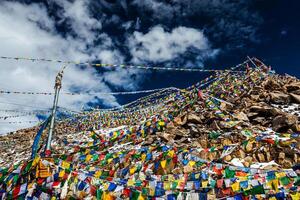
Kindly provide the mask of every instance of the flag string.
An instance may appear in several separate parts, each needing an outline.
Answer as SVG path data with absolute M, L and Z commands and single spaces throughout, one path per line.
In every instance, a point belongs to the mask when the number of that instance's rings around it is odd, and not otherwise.
M 21 61 L 20 60 L 36 62 L 53 62 L 67 64 L 71 64 L 84 66 L 103 67 L 107 67 L 116 68 L 120 67 L 121 68 L 140 69 L 149 70 L 159 70 L 174 71 L 178 71 L 199 72 L 222 72 L 226 71 L 231 72 L 242 72 L 240 71 L 236 71 L 232 69 L 203 69 L 202 67 L 196 66 L 194 68 L 180 67 L 168 67 L 150 66 L 142 65 L 122 64 L 118 64 L 98 63 L 84 62 L 70 61 L 66 61 L 53 59 L 35 58 L 15 57 L 0 56 L 0 59 Z
M 128 95 L 135 94 L 150 93 L 164 90 L 168 89 L 179 90 L 179 89 L 174 87 L 171 87 L 167 88 L 161 88 L 145 90 L 130 91 L 114 92 L 83 92 L 85 93 L 77 92 L 62 92 L 59 94 L 69 95 L 73 95 L 71 96 L 78 95 Z M 11 94 L 30 95 L 54 95 L 54 92 L 39 92 L 21 91 L 14 91 L 4 90 L 0 90 L 0 94 Z

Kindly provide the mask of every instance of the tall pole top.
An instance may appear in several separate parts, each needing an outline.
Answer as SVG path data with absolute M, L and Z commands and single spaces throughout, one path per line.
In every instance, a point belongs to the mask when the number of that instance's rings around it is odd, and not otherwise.
M 62 85 L 62 83 L 61 85 L 63 75 L 63 71 L 60 71 L 57 75 L 55 81 L 55 87 L 53 88 L 57 89 L 61 89 Z

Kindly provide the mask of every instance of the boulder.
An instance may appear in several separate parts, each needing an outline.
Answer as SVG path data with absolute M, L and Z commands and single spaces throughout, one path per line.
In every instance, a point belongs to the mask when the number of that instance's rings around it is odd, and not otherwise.
M 249 119 L 245 113 L 243 112 L 239 112 L 236 116 L 237 119 L 241 121 L 249 121 Z
M 300 95 L 296 94 L 290 93 L 291 98 L 293 101 L 294 102 L 300 104 Z
M 201 118 L 195 114 L 191 113 L 189 114 L 188 114 L 187 118 L 187 122 L 190 123 L 198 124 L 202 123 Z
M 270 99 L 272 103 L 281 104 L 286 104 L 290 102 L 290 96 L 287 94 L 282 93 L 284 92 L 270 92 Z
M 293 128 L 297 126 L 298 122 L 298 118 L 296 116 L 289 114 L 283 114 L 275 117 L 272 121 L 272 127 L 274 131 L 279 132 L 286 131 L 290 128 Z
M 294 83 L 296 82 L 292 83 L 287 85 L 285 85 L 285 87 L 287 91 L 288 92 L 290 92 L 288 93 L 300 90 L 300 83 Z

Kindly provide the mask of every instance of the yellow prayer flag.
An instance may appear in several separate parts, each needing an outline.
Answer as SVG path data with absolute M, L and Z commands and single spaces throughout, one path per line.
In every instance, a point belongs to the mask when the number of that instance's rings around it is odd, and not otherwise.
M 32 167 L 34 167 L 39 163 L 40 157 L 35 157 L 32 163 Z
M 290 193 L 292 200 L 299 200 L 300 198 L 300 193 L 298 192 L 294 194 L 291 193 L 291 195 Z
M 127 181 L 127 186 L 134 186 L 134 184 L 135 182 L 131 179 Z
M 59 172 L 59 177 L 62 178 L 64 176 L 65 172 L 66 171 L 62 170 Z
M 149 194 L 150 196 L 154 196 L 155 194 L 155 188 L 149 188 Z
M 131 169 L 130 167 L 130 171 L 129 169 L 131 175 L 135 173 L 136 169 L 136 167 L 134 165 Z
M 164 186 L 163 184 L 164 190 L 170 190 L 170 182 L 164 182 Z
M 62 161 L 62 168 L 69 169 L 70 167 L 70 163 L 66 162 L 67 161 Z
M 170 150 L 169 152 L 168 150 L 168 157 L 169 155 L 172 159 L 174 156 L 175 151 L 174 150 Z
M 167 168 L 166 167 L 167 160 L 166 162 L 166 160 L 162 160 L 164 161 L 160 161 L 162 162 L 160 163 L 163 169 Z
M 98 178 L 101 176 L 101 171 L 96 171 L 95 173 L 95 177 Z
M 107 192 L 104 192 L 102 197 L 104 197 L 101 199 L 106 200 L 113 200 L 114 198 L 114 196 Z
M 89 162 L 91 160 L 92 156 L 93 155 L 88 154 L 86 157 L 86 162 Z
M 277 172 L 276 175 L 277 178 L 285 177 L 286 175 L 286 173 L 284 172 Z
M 107 160 L 108 164 L 110 164 L 113 160 L 113 158 L 111 158 Z
M 194 161 L 189 161 L 189 165 L 192 167 L 197 163 Z
M 175 177 L 171 174 L 168 175 L 168 180 L 171 181 L 175 181 Z
M 279 183 L 278 179 L 273 179 L 275 180 L 268 181 L 267 184 L 268 187 L 276 191 L 277 192 L 279 192 L 278 186 L 279 188 Z
M 207 188 L 208 184 L 208 181 L 202 181 L 202 186 L 203 188 Z
M 240 183 L 238 182 L 236 182 L 232 184 L 231 187 L 234 193 L 235 192 L 240 190 Z
M 145 200 L 145 197 L 144 199 L 143 195 L 140 194 L 138 198 L 138 200 Z
M 146 154 L 144 152 L 141 156 L 141 160 L 144 161 L 145 161 L 146 157 Z
M 163 121 L 159 121 L 158 125 L 161 126 L 165 126 L 165 122 Z
M 237 176 L 239 177 L 237 178 L 241 181 L 245 181 L 248 180 L 248 177 Z

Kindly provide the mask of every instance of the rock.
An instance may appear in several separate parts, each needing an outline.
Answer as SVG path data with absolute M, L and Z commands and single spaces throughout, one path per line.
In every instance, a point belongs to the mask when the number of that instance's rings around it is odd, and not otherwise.
M 216 120 L 215 120 L 211 123 L 210 127 L 211 129 L 216 130 L 221 130 L 221 129 L 218 124 Z
M 300 84 L 298 81 L 297 83 L 293 83 L 286 85 L 285 86 L 285 87 L 288 93 L 289 92 L 290 93 L 295 91 L 300 90 Z
M 230 162 L 232 160 L 232 156 L 230 155 L 228 155 L 224 157 L 224 160 L 228 162 Z
M 208 144 L 207 146 L 207 140 L 205 139 L 201 139 L 200 142 L 201 147 L 203 148 L 207 148 Z
M 253 121 L 257 123 L 263 124 L 266 120 L 266 118 L 264 117 L 257 117 L 252 120 Z
M 247 117 L 252 118 L 259 115 L 257 114 L 259 113 L 250 112 L 247 114 Z
M 232 144 L 231 140 L 230 140 L 227 138 L 226 138 L 222 140 L 222 144 L 223 146 L 227 146 L 231 144 Z
M 300 95 L 295 94 L 291 93 L 290 92 L 291 99 L 295 102 L 299 104 L 300 104 Z
M 266 152 L 266 161 L 268 162 L 272 161 L 272 158 L 270 152 Z
M 191 113 L 192 114 L 188 114 L 187 121 L 189 123 L 199 124 L 202 123 L 202 122 L 199 116 L 196 115 Z
M 181 116 L 175 117 L 174 122 L 176 125 L 181 126 L 185 125 L 187 121 L 187 116 L 185 115 L 183 116 Z
M 292 161 L 288 159 L 284 159 L 282 163 L 283 168 L 288 169 L 289 169 L 293 166 Z
M 258 153 L 257 155 L 259 162 L 265 162 L 266 160 L 265 161 L 265 157 L 262 153 Z
M 280 160 L 284 160 L 285 158 L 285 153 L 284 152 L 280 152 L 278 156 L 279 161 Z
M 297 124 L 298 124 L 298 118 L 296 116 L 289 114 L 282 114 L 284 115 L 279 115 L 275 117 L 272 121 L 272 127 L 274 131 L 279 132 L 283 132 L 287 130 Z
M 281 92 L 270 92 L 270 99 L 272 103 L 282 104 L 286 104 L 290 102 L 290 96 Z
M 245 151 L 248 153 L 252 151 L 253 149 L 253 143 L 249 142 L 248 142 L 245 148 Z
M 238 152 L 239 152 L 239 157 L 243 159 L 244 157 L 245 159 L 246 154 L 245 153 L 241 148 Z
M 239 112 L 236 116 L 237 119 L 241 121 L 249 121 L 249 119 L 245 113 L 243 112 Z
M 215 152 L 209 152 L 208 155 L 209 160 L 212 161 L 216 159 L 217 157 L 217 153 Z
M 281 87 L 280 84 L 273 79 L 268 79 L 262 84 L 264 87 L 264 89 L 269 90 L 279 89 Z
M 253 161 L 253 158 L 249 156 L 248 156 L 244 158 L 244 161 L 249 163 L 251 165 Z
M 193 137 L 197 135 L 198 135 L 199 138 L 199 132 L 197 128 L 198 127 L 192 126 L 190 126 L 189 133 L 189 135 L 193 136 Z

